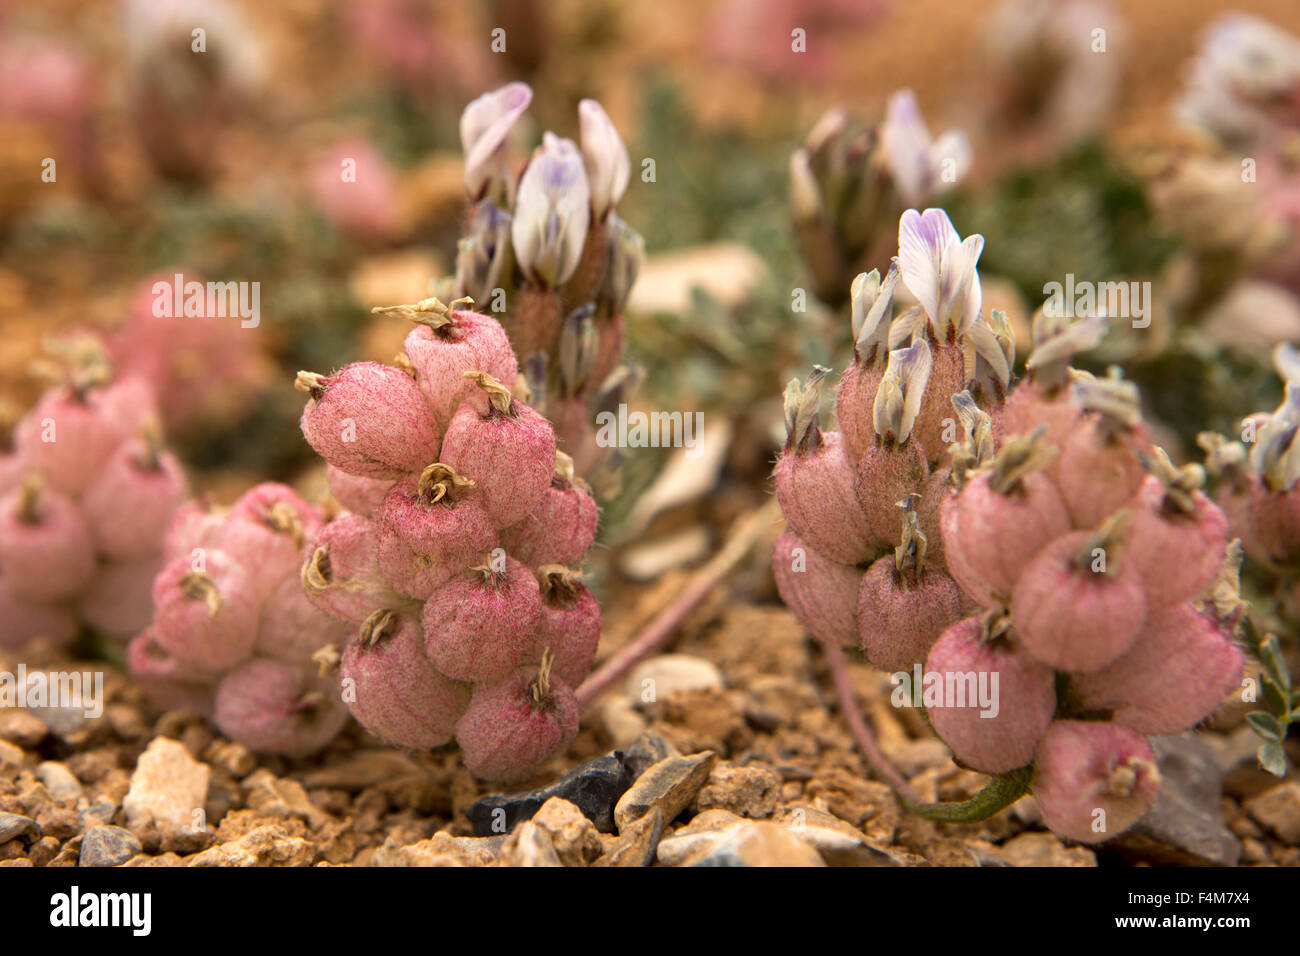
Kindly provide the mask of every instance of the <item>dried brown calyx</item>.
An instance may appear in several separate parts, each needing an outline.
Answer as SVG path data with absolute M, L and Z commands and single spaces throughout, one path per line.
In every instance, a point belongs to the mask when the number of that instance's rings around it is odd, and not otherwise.
M 395 634 L 400 624 L 400 616 L 396 610 L 385 608 L 375 610 L 361 624 L 358 634 L 358 641 L 366 647 L 371 647 Z
M 187 598 L 203 601 L 207 606 L 209 617 L 215 617 L 219 612 L 222 606 L 222 599 L 218 588 L 212 578 L 202 571 L 191 571 L 181 579 L 180 584 L 181 591 Z
M 1042 442 L 1045 426 L 1040 426 L 1030 434 L 1017 436 L 1008 439 L 993 461 L 989 482 L 991 487 L 1000 494 L 1009 495 L 1017 490 L 1028 475 L 1040 469 L 1057 454 L 1057 447 Z
M 435 504 L 441 502 L 452 504 L 461 497 L 463 493 L 476 487 L 476 483 L 471 479 L 458 473 L 453 467 L 440 462 L 434 462 L 424 469 L 417 484 L 417 491 L 424 504 Z
M 1177 468 L 1163 449 L 1153 445 L 1151 454 L 1140 456 L 1148 472 L 1160 481 L 1165 490 L 1161 505 L 1161 512 L 1167 515 L 1191 516 L 1195 514 L 1196 506 L 1195 493 L 1204 486 L 1206 475 L 1205 469 L 1198 464 L 1189 463 Z
M 480 371 L 467 371 L 462 374 L 462 378 L 471 381 L 486 393 L 492 414 L 502 416 L 517 416 L 512 391 L 502 383 L 488 373 Z
M 896 575 L 914 584 L 923 578 L 925 558 L 928 544 L 926 536 L 919 526 L 916 509 L 921 497 L 918 493 L 911 493 L 897 503 L 897 507 L 904 511 L 900 544 L 894 548 Z
M 329 377 L 318 373 L 301 370 L 296 373 L 294 385 L 295 389 L 308 395 L 312 398 L 318 400 L 324 395 L 329 386 Z
M 385 314 L 407 319 L 417 324 L 425 325 L 436 331 L 440 330 L 453 323 L 453 313 L 473 308 L 475 302 L 469 295 L 444 303 L 436 297 L 429 297 L 412 304 L 378 307 L 371 308 L 372 314 Z
M 1118 572 L 1120 559 L 1132 518 L 1131 512 L 1127 509 L 1121 509 L 1104 520 L 1100 526 L 1089 534 L 1084 546 L 1073 559 L 1072 564 L 1077 570 L 1107 577 L 1114 577 Z
M 822 434 L 818 422 L 822 383 L 831 370 L 823 366 L 815 366 L 803 384 L 796 378 L 788 383 L 784 398 L 784 414 L 787 433 L 785 452 L 807 455 L 816 451 L 822 444 Z

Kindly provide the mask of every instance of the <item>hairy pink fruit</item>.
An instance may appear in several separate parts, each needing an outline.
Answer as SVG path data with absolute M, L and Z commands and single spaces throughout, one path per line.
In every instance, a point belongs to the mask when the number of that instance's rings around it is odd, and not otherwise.
M 50 488 L 71 496 L 78 495 L 98 478 L 104 465 L 127 435 L 117 416 L 98 390 L 83 391 L 69 387 L 46 392 L 14 429 L 14 444 L 25 468 L 39 471 Z
M 598 648 L 601 629 L 601 612 L 595 597 L 580 581 L 576 573 L 559 566 L 545 566 L 539 570 L 542 610 L 532 658 L 539 662 L 548 649 L 553 656 L 552 672 L 567 687 L 578 687 L 590 671 Z
M 397 606 L 407 600 L 389 588 L 378 568 L 378 538 L 375 524 L 357 514 L 343 514 L 322 526 L 310 546 L 299 579 L 306 597 L 323 611 L 345 621 L 360 624 L 376 609 Z
M 1101 669 L 1132 647 L 1146 620 L 1147 603 L 1141 574 L 1125 554 L 1121 554 L 1117 538 L 1123 528 L 1116 527 L 1099 533 L 1071 532 L 1046 547 L 1027 566 L 1013 590 L 1011 608 L 1017 630 L 1026 648 L 1036 657 L 1059 670 L 1085 673 Z
M 298 665 L 309 660 L 316 651 L 328 644 L 342 644 L 356 633 L 356 625 L 323 612 L 308 598 L 297 575 L 283 578 L 270 592 L 263 606 L 255 647 L 257 655 Z
M 408 333 L 404 345 L 405 352 L 416 372 L 416 381 L 440 427 L 445 428 L 460 405 L 473 397 L 478 387 L 463 376 L 467 372 L 482 372 L 507 385 L 514 383 L 518 370 L 515 354 L 505 331 L 494 318 L 471 311 L 451 311 L 444 314 L 426 313 L 413 317 L 420 323 Z
M 945 550 L 951 563 L 959 569 L 958 581 L 968 573 L 973 577 L 973 597 L 991 593 L 1008 596 L 1028 563 L 1045 545 L 1070 530 L 1070 519 L 1055 485 L 1040 472 L 1034 470 L 1043 463 L 1042 447 L 1029 442 L 1022 444 L 1014 440 L 998 456 L 991 469 L 972 476 L 949 506 L 954 512 L 943 525 Z
M 86 623 L 104 635 L 117 639 L 127 639 L 139 633 L 149 625 L 153 617 L 152 582 L 164 564 L 160 555 L 155 554 L 139 560 L 126 562 L 111 562 L 101 565 L 92 582 L 79 598 L 79 610 Z
M 255 658 L 226 674 L 218 686 L 215 699 L 214 721 L 223 734 L 255 751 L 302 758 L 323 749 L 341 730 L 348 716 L 335 681 L 317 677 L 304 667 L 294 667 L 277 661 Z
M 577 704 L 570 689 L 548 672 L 545 663 L 539 668 L 526 668 L 495 683 L 477 687 L 466 710 L 456 727 L 456 738 L 462 749 L 465 766 L 476 776 L 484 779 L 507 781 L 521 779 L 555 752 L 568 745 L 577 734 L 579 718 Z
M 363 638 L 348 645 L 343 651 L 340 672 L 346 700 L 354 717 L 371 733 L 390 743 L 424 750 L 440 746 L 451 740 L 456 721 L 469 702 L 470 686 L 447 679 L 432 666 L 424 654 L 424 637 L 418 624 L 410 618 L 393 612 L 381 612 L 364 630 Z
M 158 643 L 169 653 L 185 663 L 210 671 L 219 671 L 236 665 L 250 655 L 256 638 L 261 591 L 259 586 L 231 556 L 216 550 L 206 552 L 200 571 L 188 557 L 180 557 L 169 563 L 154 580 L 152 592 L 155 607 L 154 632 Z
M 549 422 L 533 409 L 514 400 L 505 386 L 481 373 L 466 373 L 474 378 L 489 398 L 490 407 L 485 410 L 476 402 L 463 403 L 452 417 L 443 439 L 442 461 L 474 480 L 483 494 L 484 505 L 496 528 L 505 528 L 520 522 L 535 509 L 550 486 L 555 465 L 555 433 Z
M 477 562 L 484 552 L 495 548 L 497 541 L 496 531 L 474 483 L 444 464 L 434 463 L 418 478 L 408 478 L 398 482 L 386 498 L 378 517 L 378 563 L 381 574 L 392 586 L 417 599 L 423 600 L 455 574 Z
M 836 419 L 846 453 L 852 462 L 856 462 L 877 441 L 873 413 L 875 397 L 884 373 L 884 365 L 867 365 L 856 361 L 843 372 L 837 391 L 836 400 Z
M 303 545 L 321 527 L 321 516 L 315 508 L 303 500 L 289 486 L 265 481 L 249 490 L 237 500 L 226 515 L 217 537 L 218 547 L 253 571 L 256 581 L 266 590 L 274 587 L 284 577 L 297 575 L 301 566 Z
M 899 571 L 894 555 L 888 555 L 875 561 L 861 579 L 856 617 L 860 646 L 873 666 L 888 672 L 902 670 L 923 659 L 937 638 L 961 616 L 961 593 L 952 578 L 939 571 Z
M 907 441 L 901 446 L 877 443 L 870 448 L 858 461 L 855 488 L 855 495 L 862 513 L 866 517 L 872 540 L 881 545 L 898 541 L 902 516 L 897 503 L 922 487 L 929 475 L 929 469 L 922 457 L 918 442 Z
M 773 548 L 772 567 L 779 594 L 800 621 L 817 639 L 836 647 L 848 647 L 856 642 L 858 633 L 856 619 L 862 569 L 833 562 L 810 547 L 792 531 L 786 531 L 777 538 Z
M 555 469 L 551 483 L 532 512 L 520 522 L 501 532 L 501 544 L 509 553 L 533 569 L 546 565 L 576 566 L 581 563 L 595 539 L 599 510 L 584 482 L 575 477 L 572 458 L 562 452 L 557 452 Z
M 174 456 L 159 449 L 156 437 L 125 441 L 108 460 L 97 478 L 87 489 L 82 500 L 82 509 L 96 547 L 101 554 L 120 560 L 141 560 L 158 552 L 175 510 L 183 502 L 186 492 L 186 481 L 180 465 Z
M 1147 451 L 1149 443 L 1145 426 L 1141 423 L 1107 438 L 1102 418 L 1092 414 L 1073 434 L 1062 449 L 1057 478 L 1059 490 L 1076 528 L 1092 528 L 1130 502 L 1143 482 L 1145 474 L 1139 454 Z
M 1071 676 L 1071 685 L 1081 708 L 1090 711 L 1111 711 L 1111 719 L 1144 734 L 1168 734 L 1186 730 L 1212 713 L 1227 696 L 1239 688 L 1244 664 L 1242 653 L 1231 638 L 1212 617 L 1184 602 L 1154 610 L 1133 648 L 1099 672 Z
M 946 431 L 945 420 L 955 420 L 951 398 L 965 388 L 965 361 L 963 349 L 958 343 L 940 343 L 932 347 L 933 364 L 912 432 L 913 438 L 920 444 L 926 458 L 932 462 L 942 459 L 949 443 L 943 440 Z
M 11 592 L 5 579 L 0 576 L 0 648 L 17 650 L 36 637 L 44 638 L 57 645 L 69 643 L 77 636 L 78 623 L 74 614 L 61 604 L 35 604 L 17 599 Z
M 331 377 L 299 372 L 297 387 L 310 396 L 301 418 L 301 429 L 308 442 L 326 461 L 349 474 L 379 479 L 395 479 L 420 470 L 438 458 L 439 431 L 432 414 L 414 380 L 403 370 L 373 362 L 351 363 Z
M 502 678 L 520 665 L 532 650 L 542 615 L 542 605 L 538 582 L 524 565 L 507 556 L 501 570 L 480 566 L 464 571 L 433 592 L 426 601 L 421 617 L 425 635 L 425 652 L 438 671 L 453 679 L 477 682 Z
M 1053 670 L 1030 657 L 1017 643 L 1012 633 L 989 638 L 986 623 L 975 617 L 962 620 L 944 633 L 931 649 L 924 667 L 924 683 L 929 684 L 932 673 L 940 676 L 944 689 L 939 707 L 928 706 L 928 714 L 937 733 L 952 750 L 957 761 L 985 773 L 1004 773 L 1030 763 L 1035 746 L 1052 721 L 1056 703 Z M 978 694 L 982 681 L 990 706 L 982 709 Z
M 206 717 L 212 713 L 214 690 L 214 674 L 186 665 L 179 661 L 158 644 L 151 629 L 133 638 L 127 645 L 125 655 L 126 666 L 133 680 L 155 706 L 162 710 L 192 710 Z
M 1200 596 L 1213 584 L 1224 562 L 1228 530 L 1227 519 L 1223 512 L 1198 490 L 1182 491 L 1171 494 L 1158 477 L 1151 475 L 1146 478 L 1133 505 L 1133 521 L 1129 535 L 1127 554 L 1144 578 L 1149 606 L 1153 608 L 1184 601 Z
M 394 484 L 394 480 L 378 479 L 351 475 L 331 465 L 327 465 L 327 479 L 331 492 L 345 510 L 369 518 L 374 518 L 388 493 Z
M 174 513 L 163 539 L 162 553 L 165 560 L 170 561 L 182 556 L 192 558 L 196 549 L 205 550 L 217 547 L 225 517 L 224 512 L 215 511 L 206 500 L 196 501 L 184 502 Z
M 876 551 L 879 539 L 873 533 L 866 516 L 859 507 L 855 491 L 856 471 L 848 456 L 840 432 L 818 433 L 817 441 L 788 448 L 777 464 L 774 475 L 776 495 L 790 528 L 814 548 L 830 559 L 846 564 L 855 564 L 865 561 Z M 894 523 L 897 531 L 897 516 L 895 512 Z
M 0 502 L 0 564 L 7 586 L 14 598 L 24 602 L 41 603 L 70 597 L 85 587 L 95 573 L 95 556 L 89 529 L 75 504 L 58 491 L 43 486 L 43 479 L 30 473 L 20 488 L 10 491 Z
M 1064 720 L 1053 722 L 1035 752 L 1035 773 L 1032 789 L 1047 826 L 1058 835 L 1084 843 L 1098 843 L 1117 835 L 1132 826 L 1155 802 L 1161 780 L 1152 747 L 1141 734 L 1121 724 Z
M 1300 494 L 1295 488 L 1285 491 L 1274 491 L 1263 481 L 1256 480 L 1251 486 L 1245 508 L 1246 520 L 1243 530 L 1243 540 L 1253 556 L 1275 569 L 1295 564 L 1300 556 Z

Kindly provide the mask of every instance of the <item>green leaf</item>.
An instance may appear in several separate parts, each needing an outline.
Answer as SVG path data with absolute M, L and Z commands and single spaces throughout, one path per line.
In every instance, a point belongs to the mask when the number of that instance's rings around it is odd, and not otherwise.
M 1266 771 L 1275 776 L 1280 778 L 1285 776 L 1287 763 L 1285 754 L 1281 742 L 1271 742 L 1262 745 L 1258 750 L 1257 754 L 1261 767 Z
M 1260 644 L 1260 658 L 1268 674 L 1279 687 L 1289 692 L 1291 688 L 1291 681 L 1289 672 L 1283 659 L 1279 641 L 1276 635 L 1271 634 Z
M 1282 726 L 1277 717 L 1272 714 L 1261 711 L 1254 711 L 1246 715 L 1246 720 L 1259 736 L 1270 742 L 1279 742 L 1283 736 Z
M 1287 695 L 1266 675 L 1262 675 L 1261 686 L 1265 700 L 1270 711 L 1279 717 L 1284 717 L 1290 708 Z

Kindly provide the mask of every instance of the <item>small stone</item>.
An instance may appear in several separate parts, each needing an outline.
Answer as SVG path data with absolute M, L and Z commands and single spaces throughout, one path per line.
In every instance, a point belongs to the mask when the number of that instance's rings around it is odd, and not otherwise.
M 782 812 L 775 822 L 789 829 L 791 833 L 815 849 L 829 867 L 896 866 L 901 865 L 889 852 L 869 845 L 863 833 L 844 821 L 818 808 L 807 806 L 795 806 Z
M 664 827 L 662 811 L 656 807 L 639 819 L 631 823 L 592 865 L 604 867 L 649 867 L 654 861 Z
M 1213 748 L 1196 737 L 1188 734 L 1150 738 L 1158 763 L 1161 780 L 1156 802 L 1133 827 L 1116 837 L 1107 847 L 1130 857 L 1161 865 L 1185 866 L 1196 865 L 1237 865 L 1241 850 L 1239 841 L 1225 826 L 1221 809 L 1222 777 Z
M 716 665 L 707 659 L 683 654 L 668 654 L 651 658 L 643 662 L 632 671 L 625 684 L 625 693 L 635 701 L 651 703 L 669 698 L 673 694 L 686 691 L 720 689 L 724 686 L 722 676 Z
M 614 812 L 614 818 L 620 833 L 629 824 L 644 815 L 653 807 L 659 807 L 666 822 L 670 822 L 691 804 L 703 785 L 717 760 L 717 755 L 711 750 L 692 755 L 668 757 L 647 769 L 619 800 Z
M 548 833 L 561 862 L 566 866 L 587 866 L 601 855 L 603 849 L 598 832 L 592 823 L 577 806 L 559 797 L 550 797 L 531 820 Z
M 612 833 L 615 829 L 614 808 L 619 799 L 628 789 L 630 782 L 619 751 L 587 761 L 548 786 L 528 791 L 484 796 L 468 808 L 467 815 L 476 836 L 485 837 L 510 833 L 520 821 L 531 819 L 548 799 L 558 796 L 577 806 L 599 831 Z
M 60 801 L 74 801 L 80 797 L 82 792 L 81 785 L 75 776 L 64 764 L 53 761 L 46 761 L 38 765 L 36 772 L 36 776 L 46 787 L 54 799 Z
M 373 862 L 377 867 L 419 867 L 486 866 L 497 860 L 506 839 L 505 835 L 486 838 L 455 837 L 446 831 L 439 831 L 429 838 L 404 846 L 398 845 L 392 836 L 376 851 Z
M 71 838 L 80 832 L 80 817 L 77 810 L 50 804 L 40 810 L 36 818 L 36 822 L 44 835 L 52 835 L 61 840 Z
M 23 710 L 6 707 L 0 710 L 0 740 L 9 741 L 21 747 L 34 748 L 48 735 L 48 727 L 40 718 Z
M 79 824 L 84 831 L 98 825 L 111 823 L 119 807 L 117 803 L 107 800 L 101 800 L 79 810 Z
M 1268 858 L 1267 846 L 1258 839 L 1250 838 L 1245 838 L 1242 842 L 1242 861 L 1249 863 L 1258 863 L 1265 862 Z
M 84 834 L 80 850 L 78 865 L 82 867 L 110 867 L 119 866 L 143 851 L 138 837 L 122 827 L 102 825 L 93 827 Z
M 822 867 L 826 865 L 818 851 L 796 836 L 789 828 L 763 821 L 744 821 L 718 832 L 713 840 L 680 865 L 691 867 Z
M 24 754 L 21 748 L 5 740 L 0 740 L 0 770 L 11 769 L 15 771 L 22 766 Z
M 377 784 L 406 777 L 418 777 L 425 774 L 424 769 L 407 755 L 391 750 L 368 750 L 355 753 L 347 757 L 300 775 L 301 782 L 308 788 L 335 788 L 353 791 L 360 791 Z
M 205 754 L 205 759 L 214 766 L 218 767 L 237 779 L 241 779 L 251 773 L 257 766 L 256 758 L 245 746 L 239 743 L 218 739 L 210 744 Z
M 164 836 L 195 830 L 202 817 L 201 811 L 206 803 L 211 769 L 196 761 L 181 743 L 165 737 L 156 737 L 138 759 L 123 806 L 129 827 L 138 833 L 152 823 Z
M 0 845 L 21 836 L 36 840 L 41 835 L 36 823 L 28 817 L 8 812 L 0 812 Z
M 500 862 L 504 866 L 533 867 L 559 867 L 563 866 L 551 837 L 546 830 L 531 820 L 526 820 L 519 824 L 506 840 L 502 848 Z
M 1059 838 L 1049 833 L 1024 833 L 1001 845 L 999 854 L 1013 866 L 1038 867 L 1096 867 L 1096 858 L 1092 850 L 1081 846 L 1066 847 Z
M 696 801 L 698 810 L 725 809 L 750 819 L 770 817 L 776 808 L 781 782 L 781 776 L 768 768 L 719 764 L 713 768 Z
M 308 840 L 290 835 L 280 825 L 266 825 L 253 830 L 237 840 L 209 848 L 187 859 L 186 865 L 196 867 L 234 867 L 277 866 L 286 867 L 309 866 L 315 861 L 316 847 Z
M 1272 832 L 1285 843 L 1293 846 L 1300 845 L 1300 782 L 1286 781 L 1259 795 L 1245 801 L 1243 807 L 1255 821 Z
M 331 818 L 312 803 L 302 785 L 294 780 L 278 778 L 266 768 L 262 768 L 249 775 L 243 782 L 247 807 L 268 816 L 287 818 L 301 818 L 314 828 L 327 822 Z
M 57 856 L 61 847 L 61 843 L 55 836 L 44 836 L 29 847 L 27 856 L 35 867 L 44 867 L 50 864 Z
M 626 748 L 644 732 L 648 724 L 646 717 L 637 710 L 631 698 L 623 694 L 612 694 L 602 702 L 599 709 L 600 719 L 605 732 L 613 746 L 620 749 Z
M 105 715 L 113 732 L 120 738 L 124 740 L 131 740 L 149 736 L 150 728 L 136 707 L 125 704 L 115 704 L 105 708 Z
M 630 781 L 635 781 L 651 766 L 670 756 L 680 756 L 678 749 L 664 737 L 652 731 L 641 734 L 624 752 L 622 759 Z

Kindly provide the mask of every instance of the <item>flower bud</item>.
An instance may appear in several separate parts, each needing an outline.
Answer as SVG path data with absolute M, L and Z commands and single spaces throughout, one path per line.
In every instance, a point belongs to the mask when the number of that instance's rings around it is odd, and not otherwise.
M 521 779 L 554 753 L 568 745 L 577 734 L 579 719 L 577 704 L 570 689 L 548 672 L 548 665 L 545 660 L 540 667 L 523 669 L 495 683 L 476 686 L 469 705 L 456 727 L 456 738 L 461 747 L 465 765 L 475 776 L 488 780 L 511 781 Z
M 469 702 L 470 687 L 447 679 L 434 668 L 425 656 L 422 630 L 412 618 L 389 611 L 380 611 L 364 630 L 364 637 L 345 646 L 339 671 L 349 709 L 366 730 L 390 744 L 426 750 L 441 746 L 451 740 L 455 723 Z
M 483 94 L 467 105 L 460 118 L 460 138 L 465 157 L 465 185 L 472 199 L 478 199 L 491 189 L 494 183 L 505 181 L 504 157 L 506 141 L 512 129 L 531 101 L 533 93 L 528 85 L 520 82 L 512 82 L 496 90 Z
M 511 230 L 514 250 L 520 267 L 529 279 L 549 289 L 562 285 L 571 277 L 578 264 L 586 237 L 590 218 L 590 192 L 581 154 L 573 142 L 547 133 L 520 179 Z
M 402 370 L 369 361 L 350 364 L 331 377 L 299 372 L 296 386 L 310 396 L 301 418 L 302 433 L 315 450 L 331 464 L 351 474 L 380 479 L 394 479 L 419 470 L 437 458 L 439 444 L 436 423 L 414 380 Z
M 943 689 L 939 706 L 926 706 L 935 730 L 962 764 L 986 773 L 1004 773 L 1030 763 L 1036 745 L 1051 722 L 1056 707 L 1055 680 L 1052 670 L 1032 657 L 1020 646 L 1004 617 L 966 618 L 948 629 L 931 648 L 924 667 L 923 690 L 933 681 Z
M 425 603 L 421 618 L 425 636 L 425 651 L 429 659 L 440 672 L 452 679 L 477 682 L 494 680 L 504 677 L 521 664 L 532 650 L 541 618 L 542 606 L 538 582 L 525 566 L 507 556 L 503 570 L 480 566 L 463 571 L 433 592 Z
M 214 722 L 224 735 L 254 751 L 292 757 L 305 757 L 323 749 L 338 733 L 347 721 L 348 711 L 341 701 L 336 681 L 316 677 L 308 667 L 295 667 L 276 661 L 255 657 L 225 675 L 217 689 L 214 708 Z
M 1035 753 L 1035 772 L 1032 789 L 1046 825 L 1059 836 L 1085 843 L 1100 843 L 1128 829 L 1154 804 L 1161 782 L 1153 749 L 1142 734 L 1120 724 L 1063 720 L 1054 722 L 1043 737 Z
M 622 197 L 628 185 L 630 170 L 628 153 L 616 129 L 601 105 L 595 99 L 583 99 L 578 106 L 582 151 L 587 179 L 590 185 L 592 216 L 595 221 L 600 222 Z

